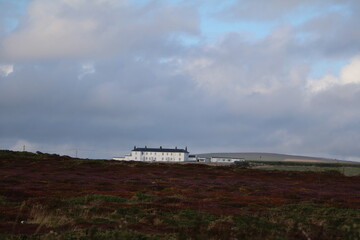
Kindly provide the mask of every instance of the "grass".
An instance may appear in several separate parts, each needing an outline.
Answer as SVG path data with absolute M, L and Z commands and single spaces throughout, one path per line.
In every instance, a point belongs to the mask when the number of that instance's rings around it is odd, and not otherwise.
M 335 239 L 354 240 L 360 238 L 360 209 L 354 209 L 338 208 L 309 203 L 289 204 L 269 209 L 253 214 L 244 212 L 239 214 L 216 215 L 192 209 L 173 209 L 163 210 L 130 201 L 124 207 L 115 204 L 124 204 L 123 200 L 119 202 L 117 198 L 106 196 L 97 195 L 89 197 L 84 196 L 84 200 L 78 201 L 79 198 L 70 198 L 62 200 L 62 208 L 56 209 L 48 208 L 52 204 L 32 206 L 28 223 L 35 224 L 39 226 L 32 235 L 26 237 L 27 239 L 161 239 L 255 239 L 302 239 L 306 237 L 313 239 Z M 39 234 L 42 227 L 51 228 L 68 226 L 88 225 L 87 229 L 74 229 L 62 232 L 53 231 Z M 134 230 L 141 226 L 147 226 L 149 231 L 156 229 L 168 229 L 169 233 L 142 233 Z M 3 239 L 25 239 L 12 235 L 3 235 Z M 112 207 L 106 208 L 100 203 L 113 203 Z
M 67 203 L 72 204 L 82 204 L 84 205 L 94 201 L 106 203 L 111 202 L 122 203 L 127 201 L 127 199 L 121 197 L 110 195 L 90 194 L 92 195 L 88 195 L 76 197 L 72 197 L 65 200 Z

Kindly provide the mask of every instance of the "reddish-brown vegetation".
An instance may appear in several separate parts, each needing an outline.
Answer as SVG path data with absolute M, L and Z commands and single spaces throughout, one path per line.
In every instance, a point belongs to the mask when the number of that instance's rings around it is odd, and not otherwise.
M 124 228 L 146 234 L 180 233 L 179 226 L 171 226 L 164 216 L 168 213 L 178 213 L 187 209 L 216 217 L 207 223 L 206 232 L 216 239 L 222 239 L 219 235 L 234 231 L 236 224 L 233 218 L 244 215 L 263 216 L 267 214 L 269 223 L 279 224 L 276 211 L 292 204 L 309 204 L 328 208 L 349 209 L 354 211 L 359 218 L 360 196 L 360 177 L 346 177 L 338 173 L 290 172 L 270 171 L 225 167 L 216 167 L 194 164 L 171 164 L 105 161 L 79 160 L 49 155 L 37 158 L 15 158 L 3 157 L 0 161 L 0 197 L 3 202 L 0 206 L 0 234 L 27 234 L 69 231 L 75 229 L 85 229 L 95 226 L 100 229 Z M 76 221 L 64 219 L 64 223 L 51 226 L 41 226 L 41 220 L 35 221 L 36 216 L 35 211 L 48 212 L 64 207 L 64 200 L 79 197 L 96 195 L 117 196 L 125 202 L 108 201 L 97 204 L 95 210 L 104 214 L 114 214 L 114 210 L 139 211 L 130 207 L 146 209 L 148 216 L 143 216 L 136 222 L 125 222 L 125 217 L 120 220 L 98 222 Z M 288 224 L 295 228 L 294 233 L 287 233 L 288 239 L 304 239 L 312 227 L 300 226 Z M 196 236 L 195 229 L 190 227 L 184 232 L 190 236 Z M 318 239 L 326 239 L 332 230 L 321 234 L 329 234 Z M 91 211 L 87 216 L 96 216 Z M 338 239 L 338 235 L 334 234 L 334 239 Z M 159 218 L 160 213 L 165 215 Z M 311 234 L 315 235 L 315 229 Z

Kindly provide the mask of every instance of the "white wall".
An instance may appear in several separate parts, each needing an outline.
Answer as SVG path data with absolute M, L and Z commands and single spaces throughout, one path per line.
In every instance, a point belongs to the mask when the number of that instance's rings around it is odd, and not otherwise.
M 134 158 L 138 159 L 141 161 L 166 161 L 177 162 L 188 161 L 188 153 L 178 152 L 148 152 L 132 151 L 132 154 L 136 157 Z
M 210 162 L 216 162 L 227 163 L 225 162 L 232 163 L 238 161 L 244 161 L 244 159 L 238 158 L 222 158 L 212 157 L 210 160 Z
M 177 162 L 181 162 L 188 161 L 188 153 L 178 152 L 151 152 L 145 151 L 147 152 L 135 151 L 133 150 L 130 155 L 126 155 L 125 157 L 112 158 L 115 160 L 132 161 L 152 161 Z

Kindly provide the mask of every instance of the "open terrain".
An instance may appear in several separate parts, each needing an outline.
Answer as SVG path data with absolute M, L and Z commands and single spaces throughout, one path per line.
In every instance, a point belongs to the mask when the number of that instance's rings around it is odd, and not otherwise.
M 280 239 L 327 239 L 360 239 L 360 176 L 346 176 L 338 171 L 291 171 L 265 170 L 226 166 L 212 166 L 196 164 L 178 164 L 127 162 L 75 159 L 64 156 L 4 151 L 0 151 L 0 239 Z

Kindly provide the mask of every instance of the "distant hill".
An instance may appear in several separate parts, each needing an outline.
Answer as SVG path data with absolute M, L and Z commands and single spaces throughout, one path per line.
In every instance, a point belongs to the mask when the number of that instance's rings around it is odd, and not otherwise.
M 282 154 L 272 153 L 205 153 L 201 154 L 196 154 L 197 157 L 212 158 L 210 157 L 232 158 L 242 158 L 246 161 L 259 161 L 280 162 L 296 162 L 319 163 L 356 163 L 356 162 L 334 159 L 322 158 L 316 157 L 302 156 Z

